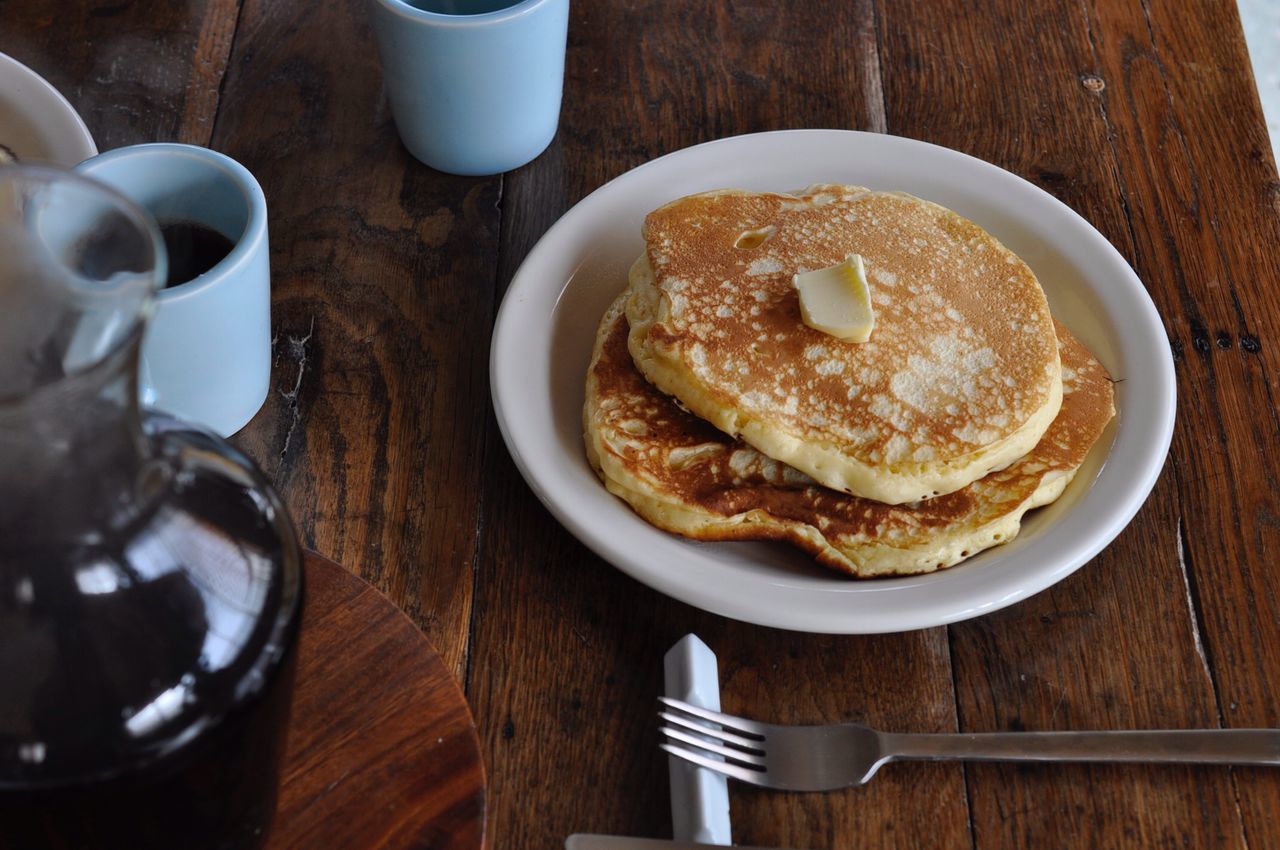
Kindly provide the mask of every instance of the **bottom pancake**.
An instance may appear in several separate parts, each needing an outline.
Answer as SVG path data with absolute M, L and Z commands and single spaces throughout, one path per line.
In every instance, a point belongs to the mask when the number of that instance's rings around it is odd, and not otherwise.
M 628 350 L 624 295 L 614 302 L 602 319 L 587 377 L 584 423 L 587 456 L 606 486 L 654 526 L 698 540 L 784 540 L 806 550 L 827 566 L 860 577 L 925 573 L 944 568 L 1017 535 L 1025 511 L 1053 502 L 1063 491 L 1114 414 L 1112 383 L 1102 366 L 1059 324 L 1064 399 L 1060 412 L 1035 448 L 1017 462 L 960 490 L 917 505 L 888 505 L 826 489 L 801 472 L 771 459 L 694 416 L 649 384 L 634 365 Z

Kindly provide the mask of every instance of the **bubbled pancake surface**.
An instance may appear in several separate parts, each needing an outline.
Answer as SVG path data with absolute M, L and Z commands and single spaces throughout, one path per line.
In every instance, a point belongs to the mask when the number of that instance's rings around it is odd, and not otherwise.
M 631 328 L 630 349 L 638 367 L 650 381 L 710 423 L 833 488 L 889 503 L 902 503 L 956 490 L 1025 454 L 1036 444 L 1058 411 L 1062 393 L 1057 343 L 1047 303 L 1033 272 L 986 231 L 947 209 L 911 196 L 850 186 L 818 185 L 796 195 L 725 190 L 684 197 L 650 213 L 643 226 L 647 252 L 632 267 L 627 315 Z M 869 343 L 847 343 L 803 325 L 792 275 L 834 265 L 853 252 L 864 256 L 877 323 Z
M 1030 454 L 960 490 L 914 506 L 886 504 L 831 491 L 799 471 L 766 456 L 682 409 L 676 401 L 655 389 L 637 369 L 628 350 L 624 295 L 616 301 L 602 319 L 587 380 L 584 426 L 588 457 L 609 490 L 629 503 L 640 516 L 659 528 L 702 540 L 784 540 L 812 553 L 821 563 L 857 576 L 923 573 L 949 566 L 986 548 L 1014 538 L 1025 511 L 1052 501 L 1061 493 L 1114 413 L 1112 385 L 1105 371 L 1067 331 L 1059 326 L 1064 397 L 1059 413 Z

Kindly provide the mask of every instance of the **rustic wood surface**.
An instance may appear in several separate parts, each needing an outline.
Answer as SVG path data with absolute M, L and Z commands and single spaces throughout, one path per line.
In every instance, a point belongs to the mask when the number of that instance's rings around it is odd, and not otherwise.
M 382 593 L 330 560 L 308 552 L 305 563 L 306 589 L 294 692 L 279 803 L 267 850 L 309 850 L 328 846 L 345 850 L 417 850 L 478 850 L 483 844 L 485 821 L 485 777 L 475 726 L 457 681 L 419 629 Z
M 488 772 L 488 846 L 552 849 L 574 830 L 669 836 L 666 772 L 652 718 L 664 651 L 685 632 L 697 631 L 720 656 L 726 708 L 787 721 L 854 719 L 906 731 L 1280 725 L 1280 498 L 1280 352 L 1280 189 L 1232 0 L 986 0 L 858 0 L 831 2 L 572 0 L 563 121 L 553 146 L 531 165 L 497 178 L 446 177 L 414 162 L 397 142 L 360 0 L 193 0 L 189 3 L 0 0 L 0 48 L 52 80 L 82 112 L 101 147 L 168 138 L 210 145 L 243 161 L 261 180 L 270 204 L 276 365 L 270 402 L 238 439 L 278 484 L 308 543 L 380 587 L 424 630 L 463 685 L 478 724 Z M 737 133 L 797 127 L 835 127 L 889 132 L 954 147 L 1020 174 L 1081 212 L 1132 262 L 1162 314 L 1176 364 L 1180 411 L 1170 459 L 1151 499 L 1116 543 L 1065 582 L 1015 607 L 957 626 L 883 637 L 806 636 L 726 621 L 670 600 L 611 569 L 560 528 L 517 475 L 490 414 L 485 368 L 493 316 L 507 282 L 538 237 L 576 200 L 623 171 L 683 146 Z M 820 848 L 1021 848 L 1280 847 L 1280 772 L 1262 769 L 914 765 L 890 767 L 865 788 L 824 795 L 785 795 L 733 788 L 735 838 L 742 843 Z

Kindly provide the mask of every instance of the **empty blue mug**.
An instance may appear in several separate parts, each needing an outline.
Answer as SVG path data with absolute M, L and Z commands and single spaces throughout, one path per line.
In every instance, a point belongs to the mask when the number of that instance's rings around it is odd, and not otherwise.
M 378 46 L 394 120 L 403 143 L 414 157 L 440 171 L 465 175 L 497 174 L 520 166 L 535 158 L 549 145 L 556 132 L 562 95 L 569 0 L 413 0 L 369 0 L 370 19 Z

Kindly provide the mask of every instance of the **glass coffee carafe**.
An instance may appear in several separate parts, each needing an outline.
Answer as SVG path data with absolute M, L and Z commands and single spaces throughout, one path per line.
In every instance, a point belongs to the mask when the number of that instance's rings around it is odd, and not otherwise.
M 176 849 L 261 847 L 271 821 L 287 716 L 302 592 L 300 555 L 295 533 L 278 497 L 249 460 L 214 435 L 138 410 L 136 382 L 140 339 L 165 262 L 155 225 L 142 211 L 106 187 L 65 171 L 0 166 L 0 848 L 172 848 Z

